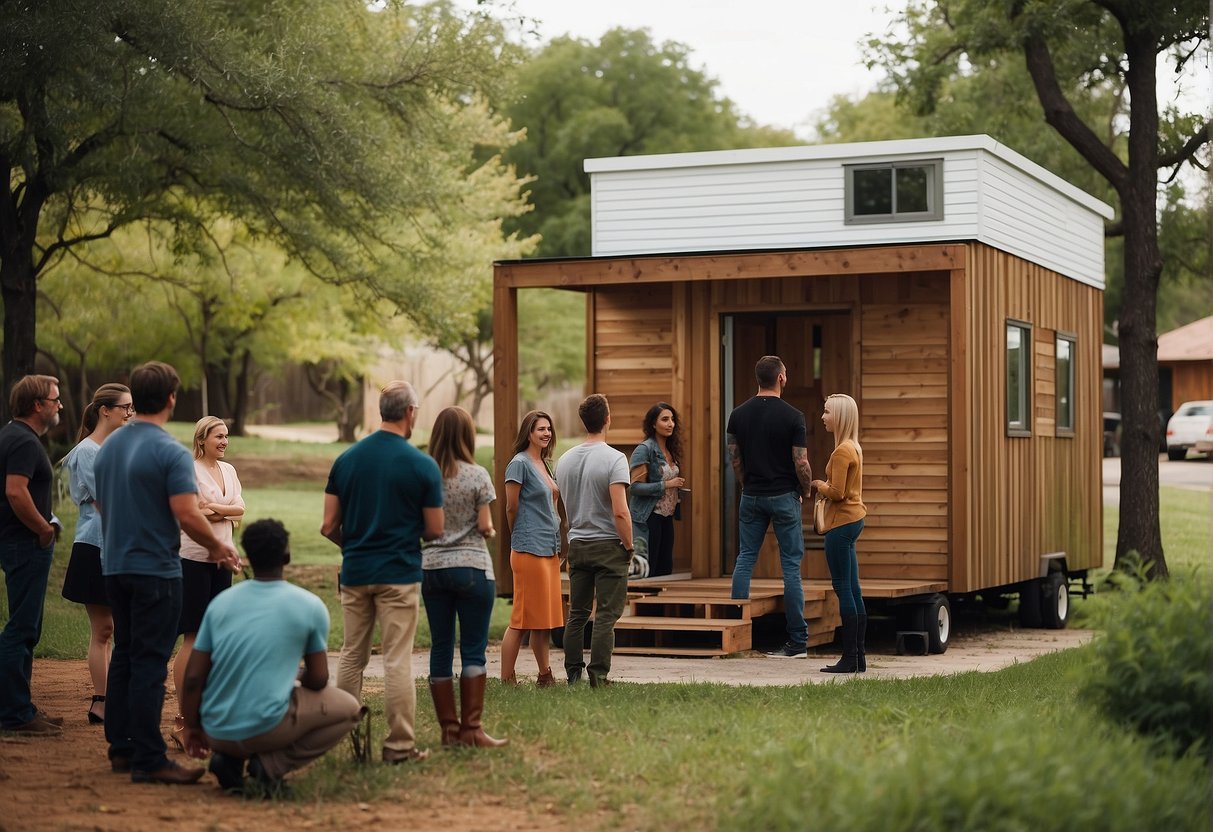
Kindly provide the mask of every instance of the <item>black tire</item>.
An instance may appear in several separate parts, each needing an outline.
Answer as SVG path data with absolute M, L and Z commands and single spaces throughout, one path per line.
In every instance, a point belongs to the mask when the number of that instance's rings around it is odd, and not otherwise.
M 950 639 L 951 625 L 951 608 L 947 597 L 941 594 L 936 594 L 920 607 L 923 628 L 928 634 L 928 651 L 932 654 L 943 654 L 946 650 Z
M 1168 460 L 1173 461 L 1180 461 L 1185 459 L 1187 455 L 1187 448 L 1169 448 L 1168 446 L 1167 451 Z
M 1064 572 L 1054 571 L 1041 581 L 1041 605 L 1040 610 L 1043 627 L 1050 629 L 1063 629 L 1067 625 L 1069 613 L 1069 601 L 1068 582 Z
M 1024 582 L 1019 585 L 1019 600 L 1018 615 L 1021 626 L 1025 628 L 1039 628 L 1043 626 L 1041 610 L 1042 590 L 1040 578 Z

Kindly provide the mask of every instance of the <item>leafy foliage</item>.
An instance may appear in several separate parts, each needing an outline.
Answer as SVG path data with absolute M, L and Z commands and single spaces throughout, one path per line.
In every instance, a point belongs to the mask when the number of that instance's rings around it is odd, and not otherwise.
M 1085 688 L 1110 717 L 1147 735 L 1172 742 L 1180 753 L 1196 746 L 1208 757 L 1213 757 L 1213 681 L 1213 601 L 1207 581 L 1185 577 L 1142 585 L 1135 579 L 1118 575 L 1117 584 L 1122 593 L 1115 603 L 1103 608 L 1099 623 L 1106 633 L 1095 645 L 1097 659 Z
M 527 141 L 514 146 L 505 154 L 507 162 L 534 178 L 529 197 L 537 209 L 506 226 L 543 237 L 537 252 L 544 256 L 582 256 L 590 254 L 589 207 L 589 180 L 582 167 L 586 158 L 798 144 L 792 133 L 756 125 L 736 112 L 733 102 L 716 94 L 717 82 L 692 65 L 689 48 L 676 42 L 655 43 L 648 31 L 617 28 L 606 32 L 598 43 L 569 37 L 555 38 L 530 57 L 517 71 L 513 93 L 502 109 L 515 126 L 527 129 Z

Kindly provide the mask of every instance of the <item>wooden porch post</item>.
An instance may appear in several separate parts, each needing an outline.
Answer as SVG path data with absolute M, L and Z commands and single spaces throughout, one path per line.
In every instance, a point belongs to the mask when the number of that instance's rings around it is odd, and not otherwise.
M 498 498 L 494 505 L 494 522 L 497 533 L 497 562 L 495 566 L 497 594 L 512 595 L 512 573 L 509 562 L 510 538 L 505 509 L 505 470 L 510 458 L 512 445 L 519 426 L 518 375 L 519 371 L 518 350 L 517 289 L 510 285 L 504 285 L 499 266 L 495 266 L 494 282 L 493 325 L 494 455 L 494 484 Z

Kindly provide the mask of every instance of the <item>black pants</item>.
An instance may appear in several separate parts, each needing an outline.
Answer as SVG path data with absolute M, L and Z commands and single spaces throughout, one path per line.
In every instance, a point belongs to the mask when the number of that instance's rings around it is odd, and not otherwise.
M 673 518 L 652 512 L 647 520 L 648 534 L 648 555 L 650 567 L 650 576 L 660 576 L 672 574 L 673 569 L 673 551 L 674 535 Z

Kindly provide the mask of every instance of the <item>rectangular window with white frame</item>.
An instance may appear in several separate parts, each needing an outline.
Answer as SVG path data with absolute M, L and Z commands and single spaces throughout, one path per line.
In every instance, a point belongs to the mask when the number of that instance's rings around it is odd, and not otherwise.
M 1031 436 L 1032 380 L 1031 376 L 1032 354 L 1032 329 L 1030 324 L 1008 319 L 1006 326 L 1006 420 L 1008 436 Z
M 1056 418 L 1056 435 L 1071 437 L 1075 435 L 1075 365 L 1076 337 L 1069 334 L 1058 333 L 1056 339 L 1056 364 L 1055 368 L 1057 413 Z
M 845 224 L 853 224 L 927 221 L 943 219 L 943 159 L 932 159 L 852 165 L 845 166 Z

